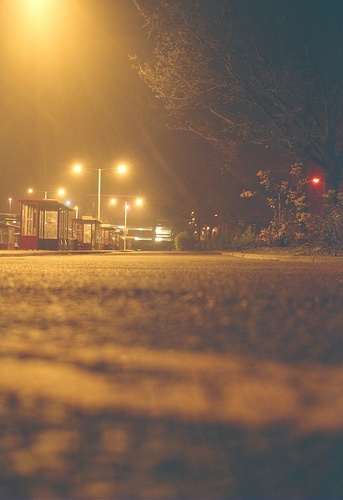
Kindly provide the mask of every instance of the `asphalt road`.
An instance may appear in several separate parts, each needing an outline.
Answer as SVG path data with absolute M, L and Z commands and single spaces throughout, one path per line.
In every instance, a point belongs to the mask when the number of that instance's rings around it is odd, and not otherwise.
M 130 254 L 40 255 L 18 252 L 0 257 L 0 498 L 33 499 L 192 499 L 343 499 L 343 345 L 343 262 L 341 258 L 324 259 L 313 262 L 239 259 L 225 255 Z

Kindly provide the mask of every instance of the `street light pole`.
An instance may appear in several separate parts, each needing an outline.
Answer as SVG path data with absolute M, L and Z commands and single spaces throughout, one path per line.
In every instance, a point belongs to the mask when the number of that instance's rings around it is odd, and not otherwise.
M 85 170 L 97 170 L 98 172 L 98 176 L 97 197 L 97 218 L 100 222 L 101 218 L 101 189 L 102 171 L 105 170 L 112 170 L 109 168 L 85 168 Z M 120 174 L 122 174 L 126 172 L 126 166 L 124 165 L 119 165 L 118 169 L 117 169 Z M 74 172 L 80 172 L 83 170 L 82 165 L 78 164 L 73 167 Z
M 128 210 L 130 206 L 127 202 L 125 202 L 124 209 L 124 252 L 126 249 L 126 241 L 128 229 L 127 226 Z M 141 198 L 137 198 L 135 202 L 136 205 L 142 205 L 143 201 Z
M 97 210 L 97 218 L 100 222 L 101 218 L 101 176 L 102 170 L 100 167 L 98 170 L 98 191 Z
M 12 211 L 12 198 L 11 197 L 8 199 L 9 203 L 9 212 L 11 215 Z
M 124 211 L 124 251 L 126 251 L 126 244 L 127 226 L 127 213 L 129 206 L 127 202 L 125 202 Z

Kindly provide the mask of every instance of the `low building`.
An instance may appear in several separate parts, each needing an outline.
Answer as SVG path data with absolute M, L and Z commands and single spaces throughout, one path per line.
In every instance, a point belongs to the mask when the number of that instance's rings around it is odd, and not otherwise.
M 86 215 L 76 219 L 71 219 L 71 237 L 70 248 L 73 250 L 96 250 L 103 249 L 100 227 L 101 227 L 101 222 L 91 216 Z
M 0 222 L 0 250 L 13 250 L 17 248 L 16 237 L 16 233 L 18 226 L 14 225 L 9 222 Z
M 73 211 L 69 206 L 55 199 L 43 199 L 39 200 L 20 200 L 21 211 L 20 238 L 19 246 L 21 250 L 66 250 L 69 246 L 69 213 Z

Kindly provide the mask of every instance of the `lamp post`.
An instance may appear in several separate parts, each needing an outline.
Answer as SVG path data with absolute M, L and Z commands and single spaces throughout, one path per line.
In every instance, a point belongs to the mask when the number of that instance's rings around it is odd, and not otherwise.
M 12 211 L 12 198 L 11 197 L 8 199 L 9 203 L 9 212 L 11 215 Z
M 126 251 L 126 247 L 127 229 L 127 214 L 129 206 L 127 202 L 125 202 L 124 209 L 124 243 L 123 247 L 124 251 Z
M 124 243 L 123 247 L 125 252 L 126 250 L 126 241 L 128 229 L 127 226 L 128 210 L 130 206 L 127 202 L 125 202 L 124 209 Z M 142 205 L 143 201 L 142 198 L 138 198 L 135 200 L 135 204 L 138 206 Z
M 98 173 L 97 180 L 98 178 L 97 187 L 97 218 L 100 222 L 101 218 L 101 193 L 102 175 L 102 171 L 105 170 L 112 170 L 112 168 L 96 168 L 98 169 L 91 168 L 87 168 L 89 167 L 84 168 L 79 164 L 78 164 L 73 167 L 74 172 L 78 173 L 82 171 L 83 170 L 96 170 Z M 126 166 L 122 164 L 117 167 L 117 172 L 121 174 L 125 174 L 127 169 Z
M 126 251 L 127 236 L 128 228 L 127 224 L 128 216 L 128 211 L 130 207 L 129 203 L 125 200 L 124 207 L 124 227 L 123 225 L 124 231 L 123 246 L 123 250 Z M 143 198 L 136 198 L 135 201 L 135 205 L 140 206 L 141 206 L 143 202 Z M 117 201 L 116 198 L 111 197 L 110 201 L 110 205 L 116 205 Z
M 99 168 L 98 171 L 98 185 L 97 204 L 97 218 L 100 222 L 101 216 L 101 179 L 102 169 Z
M 33 194 L 35 192 L 43 193 L 44 195 L 44 199 L 47 199 L 48 197 L 48 193 L 51 192 L 57 192 L 58 195 L 62 196 L 65 194 L 65 190 L 62 188 L 58 190 L 48 190 L 50 191 L 45 190 L 43 191 L 35 190 L 31 188 L 29 188 L 28 191 L 29 194 Z

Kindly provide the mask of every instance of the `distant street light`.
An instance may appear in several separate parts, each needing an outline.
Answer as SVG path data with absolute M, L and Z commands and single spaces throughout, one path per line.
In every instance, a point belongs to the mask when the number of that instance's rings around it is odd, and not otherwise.
M 126 250 L 126 242 L 128 229 L 127 226 L 128 210 L 130 207 L 130 205 L 126 202 L 125 201 L 124 208 L 124 243 L 123 247 L 125 252 Z M 141 206 L 143 202 L 142 198 L 138 198 L 134 201 L 137 206 Z
M 311 181 L 314 186 L 314 187 L 319 188 L 322 194 L 324 194 L 325 190 L 325 182 L 323 178 L 315 176 L 315 177 L 312 178 Z
M 28 191 L 28 193 L 32 194 L 36 192 L 39 193 L 43 193 L 44 195 L 44 199 L 46 199 L 48 198 L 48 194 L 49 192 L 54 193 L 54 192 L 60 196 L 62 196 L 65 194 L 65 190 L 62 188 L 58 190 L 48 190 L 50 191 L 45 190 L 43 191 L 35 190 L 31 188 L 29 188 Z
M 100 222 L 101 218 L 101 191 L 102 171 L 105 170 L 112 170 L 112 168 L 111 167 L 107 168 L 91 168 L 87 167 L 83 168 L 80 164 L 76 164 L 73 168 L 73 169 L 75 173 L 79 173 L 83 170 L 94 170 L 98 172 L 97 199 L 97 218 Z M 117 167 L 117 172 L 120 174 L 125 174 L 128 168 L 124 165 L 122 164 Z
M 130 207 L 129 203 L 125 200 L 124 207 L 124 243 L 123 248 L 124 246 L 124 252 L 126 249 L 126 241 L 128 229 L 127 225 L 128 211 Z M 134 202 L 136 206 L 141 206 L 143 203 L 143 199 L 141 198 L 135 198 Z M 117 201 L 116 198 L 111 198 L 109 202 L 110 205 L 116 205 Z

